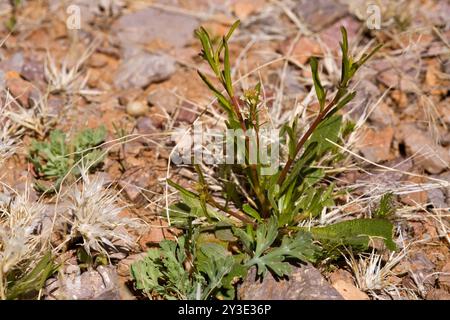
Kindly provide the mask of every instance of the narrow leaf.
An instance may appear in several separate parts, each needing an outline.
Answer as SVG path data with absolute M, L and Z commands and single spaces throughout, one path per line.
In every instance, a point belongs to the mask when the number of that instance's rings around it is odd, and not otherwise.
M 310 58 L 310 63 L 313 79 L 315 89 L 316 93 L 320 106 L 320 108 L 321 112 L 325 105 L 326 99 L 326 95 L 323 87 L 320 80 L 318 72 L 318 62 L 317 58 L 313 57 Z
M 360 246 L 367 248 L 371 239 L 376 238 L 382 238 L 388 249 L 395 250 L 396 246 L 392 239 L 393 229 L 392 223 L 384 219 L 356 219 L 354 220 L 346 221 L 323 227 L 310 228 L 310 231 L 313 235 L 313 237 L 319 240 L 325 240 L 335 242 L 344 245 L 353 245 Z
M 224 68 L 223 73 L 225 85 L 227 91 L 230 97 L 234 96 L 232 83 L 231 78 L 231 69 L 229 55 L 229 50 L 228 46 L 227 41 L 224 36 L 224 39 L 223 37 L 225 51 L 224 52 Z
M 260 214 L 253 208 L 248 204 L 244 204 L 242 210 L 246 213 L 257 220 L 257 221 L 261 221 L 262 220 Z
M 201 78 L 208 87 L 215 95 L 219 102 L 219 103 L 228 113 L 233 114 L 232 108 L 230 103 L 220 91 L 216 89 L 212 83 L 210 81 L 202 72 L 198 71 L 197 72 Z

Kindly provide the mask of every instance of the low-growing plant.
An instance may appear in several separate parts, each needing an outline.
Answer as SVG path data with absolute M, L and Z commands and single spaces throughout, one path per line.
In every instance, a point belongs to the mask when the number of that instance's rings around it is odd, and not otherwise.
M 128 250 L 133 244 L 133 237 L 128 233 L 126 228 L 139 229 L 141 225 L 138 220 L 119 216 L 124 208 L 117 205 L 119 194 L 104 188 L 105 179 L 98 177 L 90 178 L 86 172 L 81 172 L 82 186 L 73 188 L 68 192 L 65 204 L 66 208 L 61 228 L 68 231 L 64 243 L 73 242 L 79 244 L 78 248 L 83 248 L 83 252 L 79 252 L 79 257 L 87 257 L 79 260 L 86 262 L 92 258 L 101 256 L 108 257 L 109 253 L 119 251 L 119 249 Z
M 68 140 L 66 134 L 59 130 L 55 130 L 50 133 L 49 141 L 41 141 L 33 140 L 29 152 L 29 159 L 34 166 L 34 170 L 38 178 L 45 180 L 54 181 L 52 187 L 49 188 L 40 183 L 36 183 L 36 188 L 40 191 L 45 192 L 53 190 L 59 190 L 62 182 L 68 175 L 79 176 L 81 167 L 87 167 L 93 170 L 103 161 L 103 152 L 98 146 L 105 140 L 106 134 L 106 128 L 102 126 L 96 129 L 86 129 L 77 133 L 72 140 Z
M 150 249 L 146 258 L 132 265 L 131 272 L 136 281 L 136 287 L 141 290 L 151 299 L 161 298 L 166 299 L 203 300 L 220 293 L 231 286 L 233 281 L 231 275 L 238 273 L 241 265 L 223 246 L 217 243 L 198 243 L 198 233 L 192 238 L 183 235 L 176 241 L 163 240 L 160 244 L 160 248 Z
M 0 299 L 16 299 L 22 297 L 30 298 L 36 295 L 39 290 L 43 287 L 44 283 L 56 270 L 52 255 L 46 245 L 48 243 L 46 231 L 42 230 L 41 221 L 45 208 L 41 203 L 31 203 L 27 197 L 22 195 L 18 195 L 6 202 L 0 201 Z
M 322 167 L 336 165 L 339 155 L 335 146 L 347 133 L 349 126 L 345 125 L 340 112 L 357 94 L 350 89 L 350 81 L 360 67 L 381 47 L 379 46 L 357 59 L 350 55 L 346 29 L 341 27 L 342 37 L 341 48 L 342 56 L 340 81 L 332 98 L 324 88 L 319 77 L 319 65 L 317 57 L 310 57 L 310 64 L 313 83 L 319 106 L 318 112 L 308 128 L 299 128 L 297 118 L 283 125 L 280 131 L 279 141 L 287 151 L 285 163 L 275 170 L 273 174 L 262 174 L 267 164 L 258 153 L 256 163 L 251 161 L 250 138 L 246 136 L 244 146 L 244 163 L 218 165 L 216 170 L 217 180 L 223 183 L 221 196 L 214 194 L 200 163 L 194 165 L 198 178 L 194 188 L 189 190 L 170 180 L 166 182 L 180 193 L 181 201 L 168 208 L 171 222 L 176 226 L 185 230 L 185 234 L 212 233 L 215 240 L 195 239 L 191 236 L 186 239 L 162 243 L 159 249 L 151 250 L 146 258 L 133 266 L 132 273 L 138 287 L 152 297 L 192 299 L 197 298 L 234 298 L 233 283 L 244 276 L 250 267 L 256 267 L 258 276 L 263 276 L 269 271 L 279 277 L 290 275 L 291 263 L 296 261 L 313 262 L 324 257 L 329 249 L 344 246 L 351 246 L 363 250 L 369 248 L 371 238 L 381 238 L 389 249 L 396 249 L 392 239 L 393 225 L 381 214 L 375 219 L 357 219 L 326 226 L 304 227 L 304 222 L 315 220 L 326 208 L 334 205 L 334 185 L 325 180 L 326 174 Z M 235 22 L 229 32 L 215 45 L 206 30 L 201 28 L 195 32 L 202 45 L 201 57 L 207 62 L 215 77 L 214 82 L 199 70 L 198 75 L 215 96 L 219 105 L 227 115 L 226 125 L 228 129 L 240 130 L 244 135 L 251 131 L 256 133 L 256 150 L 260 150 L 259 133 L 263 130 L 261 94 L 261 84 L 257 83 L 252 89 L 243 92 L 241 98 L 232 81 L 230 55 L 228 41 L 240 22 Z M 205 247 L 214 246 L 215 254 L 198 255 Z M 207 272 L 201 267 L 206 264 L 221 266 Z M 239 266 L 239 272 L 232 273 L 233 264 Z M 223 289 L 232 290 L 227 294 L 223 295 Z M 224 90 L 217 88 L 214 83 L 219 83 Z M 213 290 L 207 290 L 211 285 L 215 285 Z M 234 149 L 239 148 L 234 140 Z M 221 284 L 217 283 L 218 278 L 222 278 Z
M 6 20 L 5 25 L 9 32 L 14 32 L 16 27 L 17 21 L 17 15 L 18 7 L 20 6 L 21 2 L 21 0 L 11 0 L 9 1 L 12 8 L 11 16 Z

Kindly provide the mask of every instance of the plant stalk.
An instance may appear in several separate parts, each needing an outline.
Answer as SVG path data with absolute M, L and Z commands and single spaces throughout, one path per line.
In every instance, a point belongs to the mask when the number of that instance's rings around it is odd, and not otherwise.
M 289 171 L 295 159 L 302 148 L 309 138 L 313 133 L 316 129 L 319 124 L 325 119 L 327 115 L 337 103 L 345 91 L 345 88 L 340 88 L 337 93 L 333 100 L 319 113 L 314 121 L 303 135 L 296 145 L 296 149 L 293 157 L 289 157 L 278 179 L 277 184 L 281 186 L 285 179 L 287 174 Z
M 261 205 L 262 209 L 262 217 L 267 218 L 270 212 L 268 206 L 267 207 L 268 202 L 266 197 L 264 193 L 261 189 L 258 177 L 256 165 L 250 163 L 250 174 L 252 182 L 253 189 Z M 240 105 L 237 97 L 233 95 L 232 97 L 230 94 L 230 99 L 231 99 L 234 110 L 237 116 L 244 134 L 247 132 L 247 128 L 246 128 L 244 119 L 240 111 Z M 249 153 L 249 142 L 246 137 L 246 148 Z M 257 142 L 259 149 L 259 138 Z
M 253 224 L 251 225 L 256 226 L 256 223 L 246 215 L 240 212 L 236 212 L 226 208 L 223 206 L 217 203 L 212 197 L 208 197 L 207 200 L 207 202 L 211 205 L 228 214 L 238 219 L 243 222 L 249 224 Z

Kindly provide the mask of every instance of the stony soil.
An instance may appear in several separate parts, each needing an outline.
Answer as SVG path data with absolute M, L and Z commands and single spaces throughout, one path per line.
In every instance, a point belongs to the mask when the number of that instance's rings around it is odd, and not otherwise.
M 372 43 L 384 43 L 384 48 L 361 71 L 354 82 L 358 96 L 345 113 L 360 126 L 347 147 L 346 158 L 336 177 L 337 187 L 352 189 L 341 200 L 337 211 L 343 218 L 367 216 L 379 197 L 388 190 L 396 194 L 396 238 L 405 255 L 392 269 L 382 286 L 387 290 L 370 290 L 361 286 L 352 269 L 345 263 L 297 271 L 300 280 L 278 283 L 269 278 L 264 285 L 245 284 L 251 292 L 241 294 L 241 298 L 314 299 L 321 292 L 326 298 L 363 299 L 450 299 L 449 209 L 450 205 L 450 75 L 450 6 L 447 1 L 430 0 L 401 2 L 383 1 L 380 30 L 368 30 L 365 25 L 367 1 L 209 0 L 102 1 L 84 0 L 50 1 L 25 1 L 17 10 L 16 30 L 11 35 L 3 22 L 0 26 L 0 86 L 3 101 L 7 89 L 26 112 L 34 113 L 32 98 L 47 94 L 46 108 L 51 120 L 44 118 L 37 128 L 24 130 L 17 153 L 4 164 L 0 174 L 1 181 L 20 193 L 30 189 L 32 200 L 39 197 L 29 186 L 34 180 L 33 171 L 26 157 L 31 138 L 44 139 L 50 130 L 57 128 L 69 133 L 88 127 L 107 126 L 109 141 L 117 139 L 117 126 L 131 137 L 126 143 L 112 145 L 100 173 L 121 193 L 121 201 L 129 206 L 121 214 L 142 219 L 147 225 L 144 231 L 134 231 L 136 246 L 129 252 L 117 257 L 110 266 L 82 273 L 70 251 L 61 272 L 68 275 L 66 283 L 55 284 L 56 279 L 50 280 L 43 298 L 52 299 L 60 295 L 81 299 L 140 299 L 142 294 L 134 291 L 129 274 L 129 265 L 162 239 L 173 238 L 176 233 L 160 215 L 166 204 L 165 182 L 167 175 L 187 186 L 192 183 L 193 173 L 189 167 L 168 166 L 167 162 L 174 143 L 170 139 L 170 133 L 177 128 L 187 128 L 200 116 L 211 128 L 217 125 L 220 111 L 209 104 L 213 99 L 196 74 L 197 69 L 208 70 L 198 56 L 200 47 L 193 35 L 194 29 L 203 24 L 214 36 L 222 36 L 237 17 L 243 23 L 230 45 L 236 78 L 244 88 L 260 78 L 263 84 L 266 105 L 276 123 L 282 123 L 292 109 L 310 101 L 311 79 L 307 59 L 312 55 L 322 57 L 324 83 L 328 86 L 335 84 L 339 75 L 339 27 L 345 24 L 355 53 Z M 78 66 L 79 78 L 61 90 L 51 88 L 47 70 L 50 61 L 71 67 Z M 67 29 L 67 7 L 71 4 L 78 5 L 81 10 L 81 30 Z M 13 10 L 8 1 L 0 1 L 1 22 L 8 20 Z M 82 292 L 70 292 L 70 283 L 79 276 L 84 284 Z M 304 119 L 309 119 L 315 108 L 314 104 L 304 113 Z M 301 290 L 313 284 L 318 290 Z M 169 194 L 169 201 L 176 199 L 176 195 Z

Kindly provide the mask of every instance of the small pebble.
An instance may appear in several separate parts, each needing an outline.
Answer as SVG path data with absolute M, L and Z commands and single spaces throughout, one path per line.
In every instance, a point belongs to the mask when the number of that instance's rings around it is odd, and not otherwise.
M 148 110 L 148 106 L 144 103 L 139 101 L 133 101 L 127 104 L 126 111 L 129 115 L 136 117 L 142 116 L 142 115 L 146 114 Z

